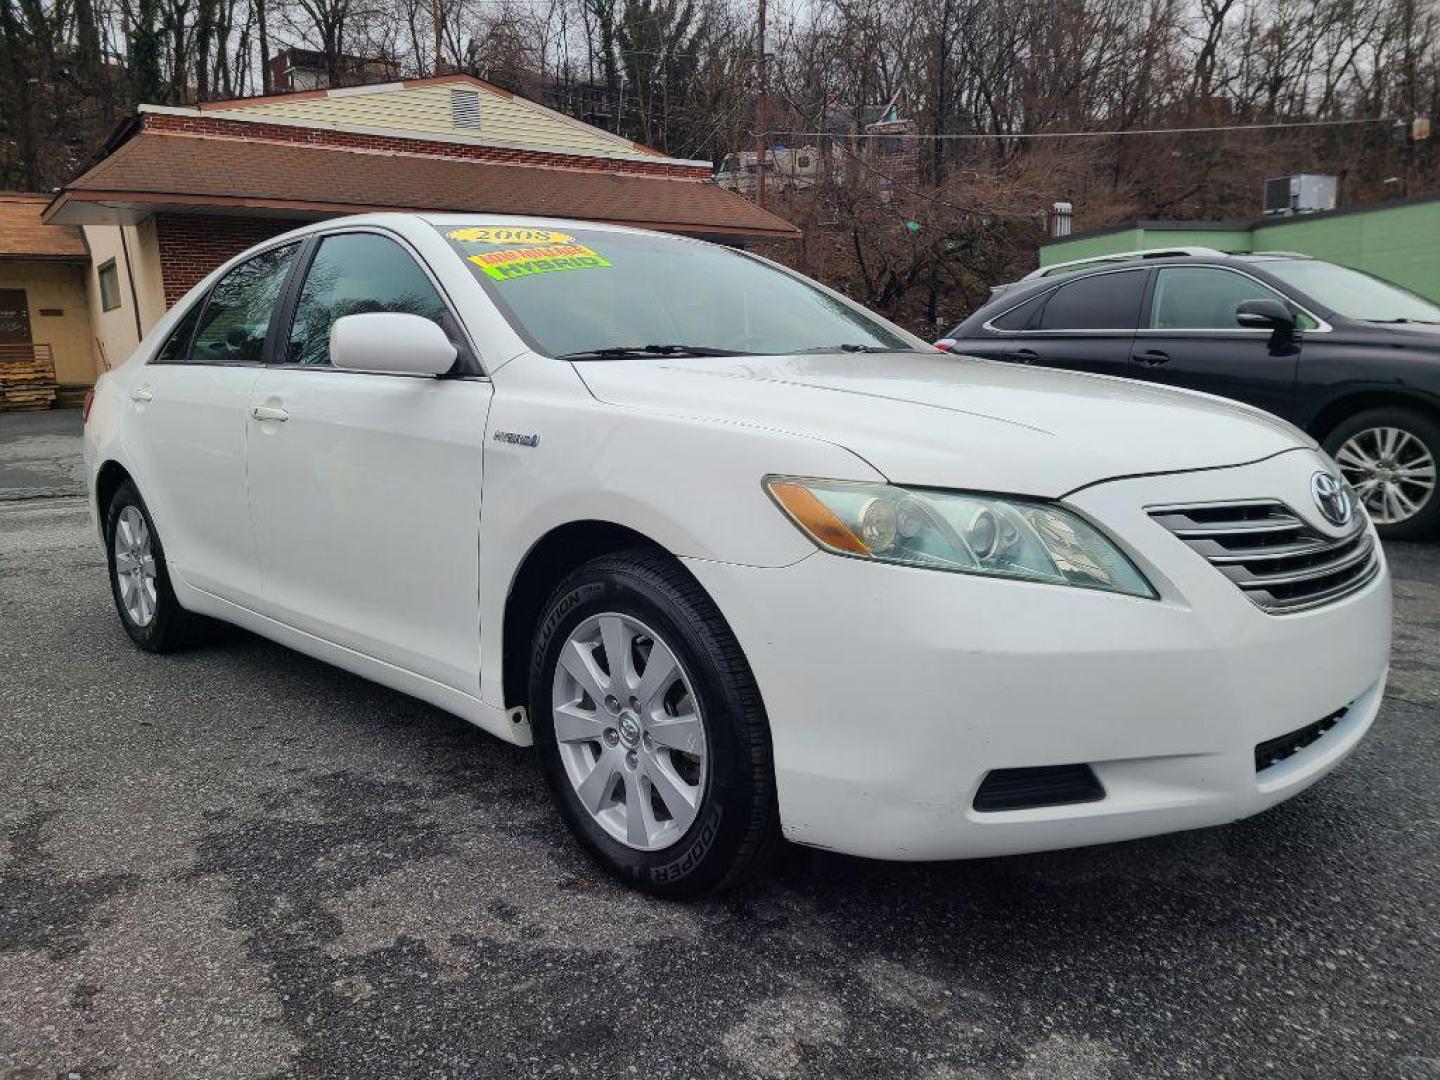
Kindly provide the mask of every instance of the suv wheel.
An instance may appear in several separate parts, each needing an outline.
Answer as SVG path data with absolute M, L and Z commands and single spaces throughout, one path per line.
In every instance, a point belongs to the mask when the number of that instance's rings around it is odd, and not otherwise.
M 581 842 L 611 872 L 647 892 L 679 900 L 729 888 L 758 869 L 779 840 L 768 727 L 755 682 L 736 640 L 709 598 L 678 564 L 657 552 L 636 551 L 595 559 L 565 580 L 554 593 L 541 619 L 532 654 L 530 701 L 535 740 L 552 793 L 566 823 Z
M 1352 487 L 1383 538 L 1399 540 L 1419 539 L 1440 531 L 1440 498 L 1436 497 L 1437 463 L 1440 459 L 1440 424 L 1423 413 L 1401 408 L 1378 408 L 1359 413 L 1340 424 L 1325 440 L 1325 446 Z

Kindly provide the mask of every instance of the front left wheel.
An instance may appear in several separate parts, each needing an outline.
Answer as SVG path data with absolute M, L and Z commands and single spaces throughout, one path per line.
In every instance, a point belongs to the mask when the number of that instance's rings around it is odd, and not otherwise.
M 598 558 L 567 578 L 553 594 L 541 619 L 532 654 L 530 704 L 534 737 L 555 802 L 571 831 L 608 870 L 644 891 L 678 900 L 728 889 L 761 867 L 779 839 L 768 726 L 755 682 L 738 643 L 711 600 L 677 562 L 657 552 L 636 551 Z

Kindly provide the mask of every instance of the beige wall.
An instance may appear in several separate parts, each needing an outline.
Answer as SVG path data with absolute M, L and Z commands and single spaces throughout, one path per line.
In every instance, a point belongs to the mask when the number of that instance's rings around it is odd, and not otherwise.
M 154 219 L 149 217 L 136 226 L 83 226 L 91 253 L 91 264 L 85 273 L 91 324 L 103 359 L 112 367 L 121 364 L 138 345 L 141 337 L 163 316 L 166 311 Z M 120 305 L 107 312 L 102 310 L 97 269 L 111 259 L 115 259 L 118 272 Z M 139 299 L 140 333 L 136 328 L 135 298 Z
M 249 104 L 243 100 L 225 106 L 215 116 L 273 117 L 315 124 L 439 136 L 494 145 L 564 150 L 609 157 L 653 161 L 653 156 L 634 149 L 631 142 L 522 98 L 513 98 L 462 81 L 407 87 L 392 83 L 369 90 L 357 88 L 320 97 L 270 97 Z M 451 90 L 478 90 L 481 121 L 478 129 L 457 129 L 452 122 Z
M 90 385 L 98 375 L 86 291 L 86 267 L 80 264 L 17 260 L 0 261 L 0 288 L 26 290 L 32 340 L 36 344 L 49 344 L 53 352 L 57 381 L 63 385 Z M 42 315 L 42 309 L 62 311 L 62 315 Z

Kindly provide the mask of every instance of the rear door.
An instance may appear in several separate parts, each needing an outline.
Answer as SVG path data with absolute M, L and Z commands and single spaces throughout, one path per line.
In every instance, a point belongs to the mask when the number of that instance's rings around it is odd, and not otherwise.
M 246 490 L 245 446 L 251 390 L 259 374 L 272 318 L 301 244 L 292 242 L 263 251 L 234 267 L 182 319 L 132 383 L 130 394 L 135 422 L 125 425 L 126 451 L 135 468 L 140 489 L 164 539 L 169 567 L 188 584 L 249 607 L 260 597 L 260 576 Z
M 331 324 L 342 315 L 381 311 L 415 313 L 439 323 L 468 356 L 457 319 L 417 256 L 393 236 L 373 229 L 326 234 L 309 250 L 311 260 L 294 292 L 293 317 L 277 336 L 276 364 L 262 371 L 250 399 L 248 466 L 250 500 L 263 575 L 264 609 L 271 618 L 473 695 L 479 693 L 478 545 L 483 437 L 492 387 L 483 377 L 433 377 L 345 372 L 330 367 L 328 345 Z
M 1289 415 L 1293 410 L 1297 373 L 1305 332 L 1320 325 L 1278 292 L 1256 279 L 1235 269 L 1215 266 L 1169 266 L 1157 268 L 1142 327 L 1135 336 L 1130 358 L 1133 376 L 1164 384 L 1199 390 L 1242 401 L 1281 415 Z M 1276 299 L 1292 310 L 1299 332 L 1288 342 L 1278 340 L 1271 331 L 1244 329 L 1236 324 L 1236 305 L 1252 299 Z
M 1100 374 L 1128 375 L 1130 350 L 1149 273 L 1144 267 L 1092 274 L 1067 282 L 1051 293 L 1026 330 L 1016 333 L 1008 343 L 1003 358 L 1012 361 Z

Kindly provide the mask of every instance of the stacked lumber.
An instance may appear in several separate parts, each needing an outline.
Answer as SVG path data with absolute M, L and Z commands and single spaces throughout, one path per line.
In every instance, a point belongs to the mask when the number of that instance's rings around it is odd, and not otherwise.
M 53 363 L 49 358 L 26 350 L 30 355 L 17 356 L 0 353 L 0 410 L 11 411 L 48 409 L 53 406 L 58 388 Z

